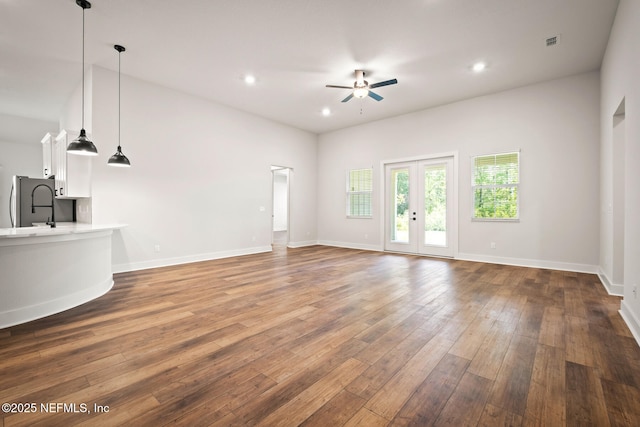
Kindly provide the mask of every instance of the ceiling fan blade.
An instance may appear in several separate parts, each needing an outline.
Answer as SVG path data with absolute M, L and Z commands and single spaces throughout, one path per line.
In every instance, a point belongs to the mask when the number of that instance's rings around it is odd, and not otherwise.
M 353 89 L 353 87 L 349 86 L 330 85 L 326 85 L 326 87 L 331 88 L 349 89 Z
M 349 94 L 346 98 L 341 101 L 342 102 L 344 103 L 345 102 L 349 101 L 354 96 L 352 92 L 351 94 Z
M 390 85 L 397 84 L 397 79 L 393 79 L 389 80 L 372 84 L 368 87 L 372 88 L 376 88 L 378 87 Z
M 376 101 L 380 101 L 384 98 L 379 95 L 371 91 L 369 91 L 368 94 L 368 96 L 376 100 Z

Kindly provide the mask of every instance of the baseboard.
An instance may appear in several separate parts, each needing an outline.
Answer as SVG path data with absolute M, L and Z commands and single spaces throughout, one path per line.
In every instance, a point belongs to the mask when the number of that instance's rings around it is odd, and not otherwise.
M 460 253 L 454 258 L 456 259 L 469 261 L 508 265 L 537 268 L 576 272 L 595 274 L 598 272 L 598 266 L 585 264 L 571 263 L 553 261 L 503 257 L 489 256 L 477 254 Z
M 609 295 L 618 296 L 624 296 L 624 285 L 618 284 L 613 284 L 605 272 L 600 268 L 599 268 L 597 273 L 600 280 L 607 291 Z
M 113 272 L 117 273 L 140 270 L 177 265 L 212 260 L 268 252 L 272 251 L 272 246 L 265 246 L 209 253 L 186 256 L 170 258 L 157 259 L 139 262 L 118 264 L 113 264 Z
M 330 241 L 321 240 L 317 242 L 320 245 L 335 247 L 354 249 L 360 250 L 377 251 L 381 251 L 384 249 L 378 245 L 362 244 L 356 244 L 348 242 L 344 242 Z
M 640 322 L 623 298 L 621 305 L 621 308 L 619 312 L 627 325 L 639 346 L 640 346 Z
M 316 245 L 318 244 L 318 241 L 312 240 L 314 241 L 306 241 L 292 242 L 290 241 L 287 245 L 287 247 L 291 248 L 295 248 L 306 247 Z
M 540 268 L 576 272 L 596 274 L 598 271 L 598 267 L 593 265 L 560 262 L 517 258 L 497 257 L 476 254 L 460 253 L 453 258 L 455 259 L 478 262 L 482 262 L 496 264 L 510 265 L 524 267 Z M 362 250 L 378 251 L 379 252 L 385 249 L 379 245 L 356 244 L 349 242 L 342 242 L 321 240 L 316 243 L 321 245 Z
M 113 264 L 113 272 L 117 273 L 169 266 L 239 256 L 273 251 L 271 246 L 248 248 L 178 257 L 158 259 L 138 262 L 117 264 Z M 460 253 L 454 258 L 461 260 L 527 267 L 551 269 L 558 270 L 599 274 L 599 267 L 590 265 L 540 260 L 535 260 L 518 258 L 496 257 L 476 254 Z M 380 245 L 358 244 L 347 242 L 320 240 L 321 241 L 312 240 L 308 241 L 289 242 L 287 246 L 291 248 L 298 248 L 319 245 L 380 252 L 384 250 Z M 622 295 L 621 285 L 614 285 L 606 290 L 613 295 Z M 603 283 L 607 288 L 608 279 L 606 284 L 603 279 Z

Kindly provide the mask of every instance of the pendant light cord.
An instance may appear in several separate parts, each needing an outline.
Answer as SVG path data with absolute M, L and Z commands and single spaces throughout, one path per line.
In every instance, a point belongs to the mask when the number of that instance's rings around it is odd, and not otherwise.
M 118 151 L 122 150 L 120 144 L 121 126 L 121 71 L 121 52 L 122 51 L 118 50 L 118 59 L 119 57 L 118 64 Z
M 81 118 L 82 116 L 81 125 L 81 129 L 84 129 L 84 84 L 85 86 L 84 79 L 84 75 L 85 69 L 84 71 L 85 51 L 85 9 L 83 6 L 82 35 L 82 89 L 81 87 L 82 93 L 82 107 Z

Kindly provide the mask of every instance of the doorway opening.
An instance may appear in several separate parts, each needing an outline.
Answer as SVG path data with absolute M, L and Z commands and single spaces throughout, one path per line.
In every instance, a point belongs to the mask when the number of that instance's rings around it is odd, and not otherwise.
M 624 287 L 624 282 L 625 224 L 626 168 L 625 160 L 626 156 L 625 104 L 624 98 L 613 116 L 613 199 L 612 201 L 613 229 L 612 279 L 614 287 Z
M 289 212 L 290 198 L 289 193 L 291 168 L 271 165 L 272 179 L 272 221 L 271 225 L 272 237 L 272 247 L 286 247 L 289 242 Z

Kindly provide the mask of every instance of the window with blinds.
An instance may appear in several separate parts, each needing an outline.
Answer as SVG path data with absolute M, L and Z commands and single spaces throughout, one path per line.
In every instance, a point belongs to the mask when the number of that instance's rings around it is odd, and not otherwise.
M 512 152 L 499 154 L 478 156 L 472 159 L 472 169 L 473 219 L 482 220 L 517 220 L 519 216 L 519 152 Z
M 356 169 L 348 171 L 347 178 L 347 191 L 346 196 L 347 216 L 355 218 L 372 218 L 372 203 L 373 171 L 371 167 L 367 169 Z

